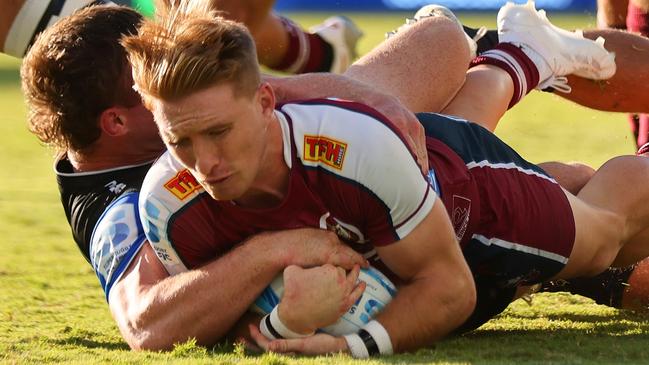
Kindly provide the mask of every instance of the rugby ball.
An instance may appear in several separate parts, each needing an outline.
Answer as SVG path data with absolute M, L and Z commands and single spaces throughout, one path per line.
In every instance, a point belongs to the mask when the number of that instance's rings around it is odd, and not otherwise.
M 366 288 L 360 299 L 335 323 L 331 325 L 320 329 L 320 331 L 336 336 L 355 333 L 379 313 L 384 307 L 393 298 L 396 293 L 396 288 L 390 280 L 376 268 L 371 267 L 368 269 L 362 269 L 358 279 L 366 283 Z M 251 307 L 251 311 L 264 315 L 270 313 L 275 306 L 279 303 L 283 294 L 283 277 L 280 273 L 261 294 L 256 300 Z

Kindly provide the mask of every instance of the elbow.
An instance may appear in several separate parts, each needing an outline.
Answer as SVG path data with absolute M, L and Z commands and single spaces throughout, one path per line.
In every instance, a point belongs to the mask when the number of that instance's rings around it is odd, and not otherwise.
M 163 351 L 172 349 L 174 344 L 173 338 L 171 337 L 170 332 L 158 327 L 155 322 L 147 319 L 145 314 L 130 314 L 126 322 L 119 325 L 122 334 L 124 339 L 133 351 Z
M 150 310 L 151 306 L 146 304 L 146 300 L 143 297 L 139 304 L 125 305 L 118 308 L 111 306 L 111 311 L 119 329 L 124 339 L 131 349 L 135 351 L 162 351 L 172 349 L 177 339 L 173 336 L 174 332 L 163 327 L 164 320 L 158 316 L 153 315 Z
M 467 273 L 456 272 L 453 276 L 447 276 L 445 280 L 445 290 L 442 300 L 447 311 L 445 321 L 448 323 L 450 331 L 454 331 L 463 326 L 473 313 L 477 302 L 477 296 L 475 284 L 471 274 L 467 269 Z
M 165 336 L 156 335 L 150 332 L 146 333 L 140 333 L 134 336 L 127 340 L 129 347 L 134 351 L 167 351 L 173 349 L 174 343 L 168 338 L 164 338 Z
M 474 310 L 476 306 L 477 302 L 477 294 L 475 284 L 472 276 L 469 272 L 469 275 L 464 275 L 459 281 L 458 287 L 462 288 L 458 292 L 463 294 L 458 295 L 457 311 L 458 309 L 458 317 L 461 317 L 462 321 L 458 325 L 463 323 L 470 317 Z

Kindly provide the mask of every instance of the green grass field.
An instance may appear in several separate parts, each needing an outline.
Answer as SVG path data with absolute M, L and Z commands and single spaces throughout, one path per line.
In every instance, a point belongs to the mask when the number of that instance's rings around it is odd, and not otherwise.
M 0 155 L 4 158 L 0 181 L 0 323 L 0 363 L 150 363 L 297 364 L 364 364 L 344 356 L 323 357 L 311 359 L 269 355 L 258 356 L 227 346 L 207 350 L 187 343 L 168 353 L 131 353 L 113 323 L 96 277 L 73 243 L 59 200 L 51 162 L 53 152 L 43 147 L 28 133 L 25 123 L 25 110 L 19 88 L 18 61 L 4 57 L 0 61 Z M 461 338 L 448 340 L 414 354 L 396 356 L 375 360 L 370 363 L 437 364 L 593 364 L 648 363 L 649 323 L 645 317 L 596 305 L 584 298 L 559 294 L 535 296 L 531 306 L 521 301 L 515 303 L 502 315 L 475 332 Z M 497 133 L 532 161 L 557 160 L 579 160 L 597 166 L 613 155 L 633 153 L 633 146 L 624 116 L 593 111 L 569 103 L 551 95 L 534 93 L 506 116 Z M 398 26 L 406 15 L 349 14 L 366 32 L 360 48 L 365 52 L 381 40 L 384 32 Z M 552 19 L 561 26 L 578 27 L 593 26 L 593 17 L 566 16 Z M 460 15 L 470 25 L 493 25 L 495 16 Z M 328 14 L 296 14 L 295 18 L 306 25 L 314 24 Z

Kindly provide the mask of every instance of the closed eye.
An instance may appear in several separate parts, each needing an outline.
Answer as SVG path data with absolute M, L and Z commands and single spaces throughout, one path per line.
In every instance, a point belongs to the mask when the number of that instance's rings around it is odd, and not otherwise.
M 225 135 L 231 128 L 228 126 L 225 127 L 213 128 L 207 130 L 206 133 L 208 136 L 213 137 L 219 137 Z
M 184 138 L 183 139 L 175 140 L 168 140 L 167 143 L 170 146 L 174 148 L 184 148 L 188 146 L 189 146 L 189 140 Z

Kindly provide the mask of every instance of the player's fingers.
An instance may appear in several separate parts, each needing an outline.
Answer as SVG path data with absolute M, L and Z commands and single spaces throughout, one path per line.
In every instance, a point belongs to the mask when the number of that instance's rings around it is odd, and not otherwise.
M 419 165 L 422 172 L 426 173 L 428 168 L 427 154 L 425 146 L 418 142 L 418 140 L 410 134 L 405 137 L 406 141 L 411 149 L 415 153 L 418 165 Z
M 356 287 L 360 272 L 360 266 L 355 264 L 351 271 L 347 274 L 346 281 L 346 287 L 348 292 L 350 292 Z
M 424 175 L 428 175 L 429 167 L 428 158 L 426 146 L 424 141 L 423 145 L 419 146 L 417 152 L 418 157 L 418 161 Z
M 350 248 L 346 246 L 341 245 L 336 251 L 330 258 L 330 262 L 329 263 L 335 266 L 340 266 L 346 270 L 350 270 L 357 264 L 365 268 L 369 266 L 369 264 L 365 258 L 361 255 Z
M 298 352 L 298 353 L 302 351 L 303 347 L 303 339 L 289 339 L 291 340 L 283 339 L 280 340 L 274 340 L 269 343 L 268 350 L 276 353 L 291 354 Z
M 363 294 L 366 288 L 366 283 L 362 281 L 359 282 L 359 283 L 350 294 L 347 299 L 347 300 L 343 313 L 347 312 L 352 305 L 354 305 Z
M 414 120 L 410 124 L 413 129 L 412 135 L 414 139 L 415 149 L 420 166 L 425 175 L 427 173 L 429 168 L 428 163 L 428 158 L 426 144 L 426 140 L 425 131 L 423 125 L 419 121 L 414 114 L 410 113 L 409 112 L 409 116 Z
M 266 351 L 269 351 L 269 345 L 270 341 L 263 335 L 255 325 L 251 324 L 248 325 L 251 337 L 256 343 L 260 348 Z

